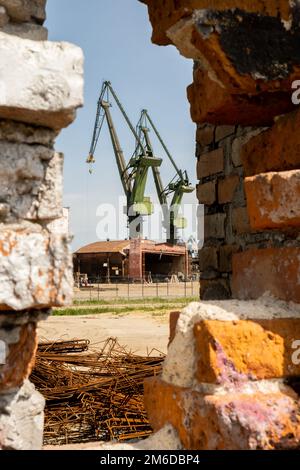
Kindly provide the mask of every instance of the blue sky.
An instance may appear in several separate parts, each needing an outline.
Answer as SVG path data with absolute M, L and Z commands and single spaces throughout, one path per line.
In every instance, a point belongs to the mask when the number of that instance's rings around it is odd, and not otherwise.
M 189 106 L 186 96 L 186 87 L 192 82 L 192 62 L 182 57 L 174 47 L 159 47 L 151 43 L 151 26 L 148 19 L 147 7 L 135 0 L 47 0 L 47 24 L 50 40 L 71 42 L 78 45 L 83 49 L 85 57 L 85 105 L 78 113 L 77 120 L 68 128 L 63 130 L 56 143 L 56 149 L 65 153 L 64 184 L 64 204 L 71 208 L 71 230 L 74 235 L 73 248 L 77 248 L 100 238 L 114 237 L 110 225 L 108 235 L 99 225 L 99 209 L 97 217 L 97 207 L 102 204 L 117 204 L 122 190 L 106 126 L 100 138 L 96 155 L 97 161 L 91 176 L 85 162 L 90 145 L 92 131 L 95 119 L 96 105 L 103 80 L 110 80 L 127 112 L 132 122 L 136 125 L 141 109 L 147 108 L 167 144 L 179 167 L 188 171 L 191 180 L 195 185 L 195 127 L 190 118 Z M 112 111 L 126 159 L 132 155 L 135 143 L 114 106 Z M 166 185 L 174 175 L 173 167 L 165 160 L 161 172 Z M 154 184 L 150 182 L 145 195 L 152 195 L 155 203 Z M 154 146 L 158 155 L 162 153 L 158 143 L 153 139 Z M 184 201 L 193 202 L 197 199 L 194 194 L 187 197 Z M 186 235 L 196 230 L 190 226 L 187 230 Z M 127 236 L 126 228 L 123 226 L 123 238 Z

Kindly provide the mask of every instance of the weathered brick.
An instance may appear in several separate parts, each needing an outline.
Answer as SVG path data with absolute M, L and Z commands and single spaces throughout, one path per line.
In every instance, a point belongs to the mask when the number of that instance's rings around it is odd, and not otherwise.
M 251 139 L 258 134 L 262 132 L 264 128 L 259 128 L 261 129 L 255 129 L 251 131 L 250 131 L 243 135 L 234 139 L 232 143 L 232 149 L 231 156 L 233 164 L 236 167 L 242 166 L 242 157 L 241 155 L 243 146 Z
M 246 207 L 242 207 L 238 208 L 233 208 L 232 211 L 232 227 L 235 233 L 240 234 L 247 233 L 251 231 L 251 228 L 249 220 L 248 212 Z
M 139 0 L 148 6 L 149 14 L 153 29 L 152 41 L 157 44 L 162 45 L 166 45 L 171 43 L 169 35 L 169 30 L 182 19 L 192 14 L 194 10 L 203 9 L 220 10 L 220 11 L 239 8 L 248 12 L 259 13 L 276 17 L 280 14 L 284 20 L 289 20 L 290 11 L 290 5 L 283 0 L 275 0 L 271 2 L 268 0 L 227 0 L 201 0 L 180 0 L 175 2 L 172 0 L 165 1 L 162 5 L 161 0 Z
M 0 28 L 3 28 L 9 21 L 9 16 L 7 15 L 7 11 L 5 7 L 1 6 L 0 7 Z
M 232 272 L 232 256 L 234 253 L 238 251 L 239 247 L 236 245 L 225 245 L 220 247 L 220 271 L 223 272 Z
M 83 81 L 82 76 L 83 72 L 82 65 L 83 61 L 82 52 L 78 47 L 65 43 L 37 42 L 18 38 L 0 32 L 0 53 L 3 73 L 1 77 L 3 89 L 0 93 L 0 117 L 34 124 L 56 129 L 60 129 L 68 125 L 74 120 L 76 108 L 83 104 Z
M 197 175 L 198 179 L 200 179 L 212 175 L 219 173 L 224 171 L 224 151 L 222 147 L 218 149 L 202 155 L 200 157 L 197 164 Z
M 189 90 L 193 121 L 200 123 L 207 122 L 218 125 L 271 125 L 274 118 L 293 109 L 291 98 L 291 84 L 298 74 L 299 63 L 295 39 L 299 33 L 297 27 L 297 10 L 293 3 L 280 0 L 272 2 L 265 0 L 247 1 L 218 1 L 202 0 L 177 1 L 169 0 L 163 3 L 158 0 L 140 0 L 148 5 L 150 17 L 153 27 L 153 41 L 159 44 L 174 44 L 183 55 L 196 61 L 198 68 L 202 67 L 202 79 L 194 78 L 194 85 Z M 234 47 L 238 36 L 239 50 Z M 247 51 L 247 54 L 239 54 L 238 50 Z
M 12 143 L 27 144 L 38 144 L 49 147 L 51 149 L 53 148 L 55 140 L 58 134 L 58 132 L 45 127 L 32 126 L 30 125 L 15 121 L 7 120 L 0 119 L 0 141 L 4 141 Z
M 11 391 L 9 394 L 0 394 L 0 450 L 41 450 L 43 441 L 44 413 L 45 400 L 42 396 L 29 381 L 26 381 L 20 389 Z
M 241 383 L 252 380 L 279 378 L 300 375 L 300 364 L 294 364 L 292 360 L 294 351 L 293 346 L 294 341 L 300 338 L 300 319 L 273 319 L 269 320 L 251 320 L 245 321 L 241 320 L 234 322 L 209 320 L 200 322 L 195 325 L 194 330 L 196 349 L 198 356 L 196 377 L 199 382 L 220 384 Z
M 267 292 L 279 299 L 296 302 L 300 302 L 300 281 L 299 277 L 300 267 L 300 247 L 283 247 L 280 248 L 253 249 L 233 255 L 233 278 L 232 282 L 233 296 L 239 299 L 254 299 L 258 298 Z
M 251 139 L 242 149 L 242 159 L 246 176 L 251 176 L 272 171 L 280 171 L 300 169 L 300 150 L 299 139 L 300 117 L 300 109 L 278 119 L 272 128 Z
M 205 280 L 201 279 L 200 284 L 200 299 L 204 301 L 211 300 L 225 300 L 231 298 L 231 293 L 228 279 L 219 279 Z
M 28 323 L 28 324 L 9 329 L 9 331 L 4 330 L 0 330 L 0 338 L 7 346 L 5 364 L 0 365 L 0 375 L 1 379 L 0 384 L 0 392 L 2 393 L 6 390 L 11 390 L 21 386 L 25 379 L 29 377 L 33 366 L 37 345 L 36 325 L 33 323 Z
M 50 234 L 46 231 L 38 227 L 34 229 L 20 226 L 17 230 L 7 227 L 0 230 L 0 278 L 1 282 L 0 295 L 0 310 L 23 310 L 29 308 L 41 308 L 53 306 L 61 306 L 71 302 L 73 290 L 72 261 L 69 252 L 68 240 L 65 236 Z
M 209 181 L 209 182 L 202 184 L 198 184 L 197 187 L 197 197 L 200 204 L 202 204 L 211 205 L 215 203 L 216 199 L 216 181 Z
M 216 142 L 218 142 L 223 139 L 235 133 L 235 126 L 217 126 L 216 128 L 216 132 L 215 134 Z
M 46 0 L 0 0 L 0 5 L 6 8 L 7 11 L 12 20 L 20 23 L 25 22 L 35 21 L 42 24 L 46 18 Z
M 233 324 L 239 321 L 255 321 L 277 319 L 300 319 L 300 305 L 293 303 L 274 301 L 274 298 L 267 296 L 254 300 L 248 301 L 235 299 L 231 300 L 225 300 L 221 299 L 214 301 L 208 301 L 194 302 L 186 306 L 182 311 L 177 322 L 176 335 L 170 347 L 168 356 L 164 362 L 162 377 L 164 381 L 183 387 L 189 388 L 195 386 L 195 361 L 197 357 L 195 350 L 194 331 L 194 325 L 202 321 L 206 321 L 233 322 Z M 300 350 L 294 345 L 294 353 L 292 359 L 295 363 L 300 358 L 299 354 Z M 235 386 L 240 388 L 242 384 L 238 381 Z M 245 385 L 252 385 L 250 381 Z M 233 385 L 229 383 L 229 388 Z
M 0 165 L 0 172 L 2 183 L 0 190 L 0 200 L 7 205 L 8 211 L 5 217 L 6 221 L 11 222 L 19 221 L 20 219 L 29 220 L 52 220 L 61 216 L 62 196 L 63 160 L 63 155 L 55 152 L 47 147 L 36 145 L 19 144 L 0 141 L 0 152 L 1 156 Z
M 218 202 L 221 204 L 230 203 L 234 197 L 235 192 L 239 184 L 240 180 L 240 179 L 239 175 L 235 174 L 228 176 L 223 179 L 218 180 Z
M 288 32 L 282 28 L 281 17 L 271 19 L 265 15 L 249 15 L 247 11 L 237 10 L 222 12 L 218 7 L 216 11 L 206 10 L 200 10 L 194 13 L 194 31 L 191 41 L 196 50 L 203 55 L 208 64 L 207 68 L 216 74 L 226 90 L 230 93 L 248 94 L 255 95 L 262 92 L 271 91 L 276 94 L 278 90 L 288 92 L 293 80 L 292 73 L 299 64 L 298 58 L 288 59 L 287 57 L 283 58 L 284 52 L 287 56 L 288 51 L 296 51 L 296 47 L 293 41 L 293 35 L 298 33 L 296 25 L 292 25 Z M 245 63 L 230 42 L 229 37 L 233 40 L 239 37 L 239 46 L 243 48 L 249 47 Z M 274 70 L 272 60 L 267 60 L 271 55 L 278 60 L 276 70 Z M 297 13 L 291 8 L 291 17 L 296 20 Z M 288 62 L 290 66 L 288 74 L 286 70 L 283 78 L 283 72 Z M 281 39 L 285 43 L 278 48 L 277 41 Z M 266 102 L 272 98 L 265 93 L 264 98 Z M 258 75 L 260 71 L 260 88 L 257 87 Z M 261 57 L 261 48 L 264 48 L 265 55 Z
M 190 450 L 216 450 L 229 449 L 233 450 L 278 449 L 295 449 L 299 446 L 300 432 L 300 404 L 294 395 L 281 392 L 265 393 L 255 392 L 248 394 L 237 391 L 219 395 L 205 395 L 190 389 L 176 387 L 157 378 L 146 379 L 144 386 L 144 397 L 145 405 L 150 422 L 154 430 L 157 431 L 167 424 L 171 424 L 177 432 L 184 448 Z
M 201 125 L 197 126 L 196 136 L 196 140 L 198 144 L 200 144 L 202 148 L 203 148 L 213 143 L 214 141 L 215 126 L 213 126 L 209 124 L 203 124 L 205 125 Z
M 288 171 L 277 173 L 266 173 L 251 177 L 245 178 L 245 188 L 247 199 L 247 205 L 250 222 L 252 229 L 259 230 L 278 228 L 283 228 L 289 226 L 300 226 L 300 169 L 293 171 Z
M 48 37 L 48 31 L 45 27 L 32 23 L 7 23 L 2 29 L 3 32 L 10 35 L 17 36 L 23 39 L 27 39 L 35 41 L 46 41 Z
M 265 93 L 261 96 L 252 96 L 241 94 L 230 94 L 227 89 L 211 78 L 209 72 L 198 67 L 194 74 L 194 83 L 188 87 L 188 98 L 191 105 L 191 112 L 192 120 L 197 123 L 210 123 L 214 125 L 234 125 L 238 124 L 242 126 L 268 126 L 272 125 L 276 116 L 292 111 L 295 108 L 291 101 L 291 93 L 273 92 L 269 95 Z
M 175 311 L 170 313 L 169 322 L 169 345 L 173 340 L 175 336 L 176 332 L 176 328 L 179 316 L 180 316 L 180 312 L 179 311 Z
M 225 226 L 226 214 L 220 213 L 216 213 L 218 214 L 214 214 L 205 216 L 204 223 L 204 233 L 205 239 L 212 238 L 217 238 L 221 239 L 225 237 Z
M 199 265 L 200 271 L 203 271 L 209 269 L 218 269 L 218 251 L 216 247 L 203 247 L 199 252 Z

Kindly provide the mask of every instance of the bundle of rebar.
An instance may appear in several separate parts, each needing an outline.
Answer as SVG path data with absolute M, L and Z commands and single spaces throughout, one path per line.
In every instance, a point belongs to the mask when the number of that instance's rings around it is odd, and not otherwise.
M 107 440 L 124 441 L 144 438 L 150 435 L 152 431 L 143 404 L 143 383 L 145 378 L 160 374 L 164 355 L 158 352 L 153 357 L 153 351 L 147 356 L 139 356 L 127 351 L 119 345 L 116 339 L 110 337 L 95 350 L 90 347 L 89 340 L 79 340 L 40 344 L 38 348 L 36 364 L 31 376 L 31 380 L 46 399 L 44 436 L 44 444 L 50 445 L 71 444 Z

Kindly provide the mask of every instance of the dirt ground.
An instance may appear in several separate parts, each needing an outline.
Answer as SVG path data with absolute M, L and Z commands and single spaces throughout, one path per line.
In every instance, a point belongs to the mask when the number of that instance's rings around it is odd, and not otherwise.
M 39 341 L 54 341 L 76 339 L 89 339 L 92 345 L 96 345 L 110 337 L 114 337 L 118 339 L 119 343 L 127 349 L 141 355 L 147 355 L 154 349 L 163 353 L 167 353 L 167 348 L 169 333 L 168 314 L 160 316 L 154 316 L 148 313 L 131 313 L 124 315 L 102 314 L 96 315 L 74 316 L 50 316 L 46 322 L 40 322 L 38 330 Z M 153 351 L 152 355 L 157 355 L 157 351 Z

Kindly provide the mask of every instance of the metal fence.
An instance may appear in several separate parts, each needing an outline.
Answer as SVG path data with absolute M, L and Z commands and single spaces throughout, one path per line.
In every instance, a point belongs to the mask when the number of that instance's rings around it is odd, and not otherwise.
M 160 282 L 157 278 L 155 282 L 139 281 L 135 281 L 127 279 L 122 279 L 122 282 L 118 279 L 110 279 L 110 283 L 99 280 L 90 280 L 87 286 L 74 287 L 74 299 L 82 301 L 92 301 L 111 300 L 122 299 L 161 298 L 186 298 L 197 297 L 199 294 L 199 280 L 196 278 L 186 280 L 182 280 L 177 282 Z

